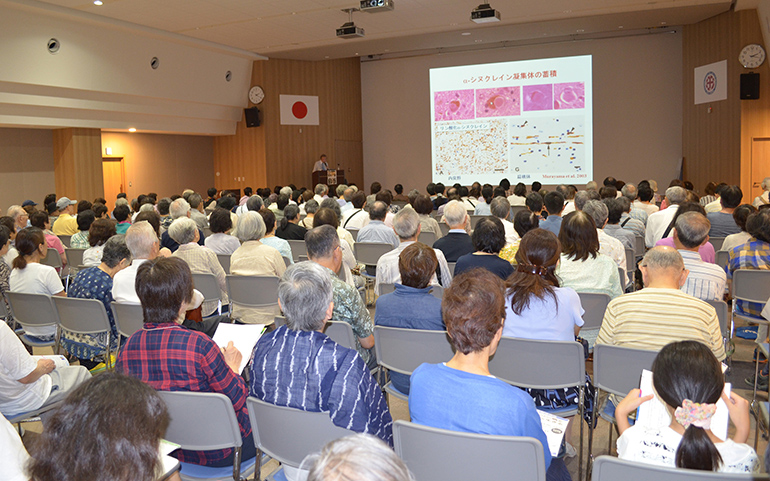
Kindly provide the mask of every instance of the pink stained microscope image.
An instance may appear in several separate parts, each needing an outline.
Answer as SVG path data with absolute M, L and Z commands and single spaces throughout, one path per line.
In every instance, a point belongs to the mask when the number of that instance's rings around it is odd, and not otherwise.
M 523 110 L 526 111 L 553 110 L 553 99 L 552 84 L 543 84 L 541 85 L 533 85 L 523 86 Z
M 520 91 L 520 87 L 505 87 L 476 90 L 476 118 L 487 117 L 517 116 L 521 113 Z
M 564 83 L 554 84 L 554 109 L 578 109 L 585 108 L 585 86 L 584 82 L 571 82 L 569 83 Z
M 467 90 L 462 90 L 434 92 L 434 114 L 435 121 L 474 119 L 474 91 L 471 89 Z

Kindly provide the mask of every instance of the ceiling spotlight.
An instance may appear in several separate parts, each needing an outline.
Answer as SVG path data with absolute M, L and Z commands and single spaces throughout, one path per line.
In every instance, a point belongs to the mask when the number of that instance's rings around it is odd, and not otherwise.
M 138 131 L 136 130 L 138 129 L 131 127 L 133 128 L 129 128 L 128 131 L 133 133 L 134 132 Z
M 347 12 L 349 16 L 349 21 L 344 24 L 339 28 L 336 29 L 336 36 L 339 38 L 347 39 L 359 37 L 364 37 L 365 33 L 363 28 L 357 27 L 354 23 L 352 19 L 352 13 L 360 10 L 357 8 L 347 8 L 342 10 L 343 12 Z
M 97 6 L 101 6 L 103 5 L 103 1 L 101 0 L 94 0 L 93 4 Z
M 478 23 L 483 23 L 500 22 L 500 15 L 499 11 L 492 9 L 489 4 L 480 4 L 476 9 L 472 10 L 471 15 L 471 21 Z

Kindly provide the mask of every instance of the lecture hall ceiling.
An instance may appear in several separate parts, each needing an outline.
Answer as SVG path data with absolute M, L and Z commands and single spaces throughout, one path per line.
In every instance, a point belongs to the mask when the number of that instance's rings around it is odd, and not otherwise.
M 729 10 L 732 4 L 729 0 L 549 0 L 491 0 L 490 5 L 501 12 L 502 22 L 478 25 L 469 20 L 470 12 L 482 0 L 395 0 L 396 10 L 375 14 L 356 12 L 353 17 L 356 25 L 365 29 L 366 37 L 362 39 L 344 40 L 335 37 L 335 29 L 348 20 L 348 15 L 340 9 L 356 6 L 357 0 L 105 0 L 101 7 L 88 0 L 47 0 L 51 4 L 117 19 L 251 51 L 271 57 L 310 60 L 358 56 L 403 54 L 440 48 L 473 48 L 506 42 L 512 45 L 537 42 L 559 41 L 626 32 L 642 33 L 672 26 L 694 23 Z M 743 4 L 750 8 L 752 0 L 742 0 Z

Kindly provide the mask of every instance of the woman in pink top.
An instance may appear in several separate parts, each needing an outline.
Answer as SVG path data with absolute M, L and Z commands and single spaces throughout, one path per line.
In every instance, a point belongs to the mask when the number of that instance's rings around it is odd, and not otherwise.
M 49 218 L 47 214 L 40 211 L 35 211 L 30 217 L 30 222 L 33 227 L 37 227 L 43 231 L 45 238 L 47 247 L 55 249 L 60 255 L 62 266 L 66 266 L 67 260 L 66 262 L 65 250 L 62 242 L 56 235 L 51 232 Z

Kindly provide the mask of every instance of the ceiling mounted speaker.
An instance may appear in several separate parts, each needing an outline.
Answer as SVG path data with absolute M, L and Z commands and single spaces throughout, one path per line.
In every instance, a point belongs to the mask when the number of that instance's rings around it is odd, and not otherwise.
M 159 60 L 157 57 L 153 57 L 151 60 L 150 65 L 152 69 L 157 69 L 159 66 Z
M 47 43 L 47 49 L 49 53 L 53 54 L 59 51 L 60 47 L 60 42 L 55 38 L 51 38 Z

